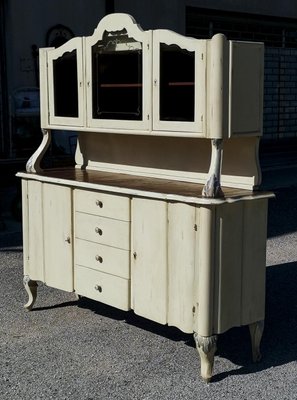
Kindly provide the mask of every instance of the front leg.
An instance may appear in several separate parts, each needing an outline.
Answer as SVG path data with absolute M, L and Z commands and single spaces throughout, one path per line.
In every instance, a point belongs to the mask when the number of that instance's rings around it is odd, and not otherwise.
M 23 279 L 24 286 L 26 291 L 27 291 L 29 297 L 28 302 L 23 306 L 30 312 L 35 302 L 37 295 L 37 288 L 38 286 L 36 281 L 31 280 L 29 276 L 27 275 L 25 275 Z
M 264 329 L 264 320 L 249 324 L 249 329 L 251 338 L 252 348 L 252 352 L 253 362 L 258 362 L 261 360 L 262 356 L 260 350 L 260 345 Z
M 213 369 L 214 361 L 214 357 L 217 347 L 216 345 L 217 341 L 217 335 L 209 336 L 210 337 L 205 337 L 198 335 L 195 331 L 194 338 L 196 343 L 196 347 L 198 351 L 200 357 L 201 365 L 201 376 L 203 380 L 207 383 L 211 380 Z

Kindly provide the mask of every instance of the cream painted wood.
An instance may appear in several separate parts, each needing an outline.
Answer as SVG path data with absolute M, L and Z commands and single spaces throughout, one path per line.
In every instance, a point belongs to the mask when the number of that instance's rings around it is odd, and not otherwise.
M 48 99 L 49 101 L 48 94 L 48 81 L 49 79 L 47 67 L 48 65 L 47 57 L 49 51 L 55 48 L 39 48 L 39 71 L 40 77 L 39 81 L 40 91 L 40 106 L 41 128 L 49 128 L 49 108 Z
M 167 268 L 167 203 L 163 201 L 133 198 L 132 201 L 132 224 L 131 228 L 132 232 L 131 263 L 131 305 L 136 314 L 163 324 L 167 323 L 168 279 Z
M 22 179 L 21 183 L 22 191 L 22 225 L 23 253 L 23 266 L 24 274 L 28 273 L 29 269 L 29 217 L 28 219 L 29 211 L 29 206 L 28 185 L 28 181 L 23 179 Z
M 226 331 L 232 326 L 241 326 L 241 310 L 242 306 L 241 302 L 242 280 L 242 261 L 244 256 L 242 252 L 242 244 L 246 239 L 243 235 L 243 201 L 235 204 L 225 204 L 216 208 L 216 223 L 215 254 L 217 254 L 214 282 L 214 293 L 216 293 L 214 307 L 214 326 L 213 328 L 215 333 L 221 333 Z
M 55 125 L 62 126 L 85 126 L 85 110 L 84 81 L 84 68 L 83 45 L 83 39 L 78 37 L 70 40 L 56 49 L 48 51 L 48 95 L 49 117 L 49 124 L 55 126 Z M 77 80 L 78 102 L 78 117 L 72 117 L 58 116 L 55 112 L 54 73 L 53 62 L 63 56 L 64 54 L 72 51 L 76 51 L 77 67 Z
M 105 193 L 100 192 L 90 191 L 75 189 L 74 192 L 75 210 L 79 212 L 87 213 L 95 215 L 99 215 L 105 217 L 126 221 L 130 221 L 130 201 L 129 197 L 122 196 L 118 195 L 113 195 Z
M 264 65 L 264 49 L 262 43 L 243 43 L 234 41 L 230 41 L 230 64 L 231 66 L 230 71 L 229 122 L 229 136 L 253 135 L 258 136 L 262 135 L 263 113 L 263 87 Z
M 128 279 L 130 278 L 130 251 L 116 248 L 109 246 L 91 242 L 85 240 L 77 239 L 75 241 L 75 264 L 97 270 L 106 273 Z
M 243 206 L 244 208 L 243 233 L 244 231 L 243 252 L 242 279 L 242 307 L 241 324 L 244 325 L 248 324 L 252 321 L 262 321 L 265 317 L 265 285 L 266 273 L 265 269 L 266 261 L 266 250 L 267 226 L 267 221 L 268 199 L 257 200 L 251 203 L 245 202 Z
M 168 317 L 167 319 L 168 325 L 176 326 L 184 332 L 189 333 L 193 333 L 194 296 L 195 250 L 197 241 L 198 229 L 196 222 L 196 212 L 199 213 L 199 208 L 182 203 L 169 203 L 168 206 Z
M 45 271 L 44 282 L 49 286 L 68 291 L 73 291 L 73 252 L 72 245 L 73 241 L 72 234 L 72 196 L 71 189 L 66 187 L 49 184 L 44 183 L 42 191 L 43 205 L 43 218 L 44 230 L 43 234 L 44 244 L 44 255 Z
M 193 38 L 183 36 L 171 31 L 165 30 L 154 30 L 153 33 L 153 115 L 153 131 L 162 131 L 193 132 L 197 136 L 205 136 L 205 114 L 206 82 L 206 41 L 193 39 Z M 189 52 L 193 52 L 195 61 L 194 66 L 195 81 L 194 82 L 194 104 L 192 105 L 194 110 L 194 121 L 166 121 L 160 119 L 160 73 L 161 69 L 160 62 L 160 44 L 175 45 L 181 49 Z M 181 99 L 176 99 L 177 103 Z
M 126 311 L 130 309 L 130 280 L 125 279 L 101 272 L 79 266 L 75 266 L 74 274 L 75 280 L 74 286 L 77 294 L 87 297 Z
M 35 280 L 44 281 L 44 239 L 43 210 L 43 206 L 42 201 L 43 197 L 42 192 L 42 183 L 28 180 L 27 183 L 27 199 L 23 196 L 23 204 L 25 211 L 24 218 L 27 213 L 27 220 L 24 226 L 25 228 L 24 233 L 28 234 L 28 238 L 24 240 L 26 244 L 24 248 L 24 258 L 26 261 L 24 265 L 24 274 L 30 276 L 31 280 Z
M 92 36 L 86 37 L 85 43 L 87 92 L 87 127 L 94 128 L 130 129 L 132 134 L 135 129 L 151 131 L 152 122 L 151 101 L 152 97 L 151 92 L 152 70 L 151 66 L 152 62 L 152 54 L 151 50 L 152 44 L 152 31 L 143 31 L 133 18 L 131 15 L 118 13 L 105 16 L 99 23 Z M 140 47 L 142 51 L 142 120 L 135 120 L 97 119 L 93 118 L 93 94 L 92 85 L 93 80 L 92 61 L 92 47 L 99 41 L 103 39 L 104 35 L 108 32 L 115 36 L 123 30 L 127 31 L 128 38 L 135 40 L 134 46 Z M 122 43 L 117 42 L 115 38 L 115 51 L 124 51 L 129 50 L 129 46 L 133 48 L 133 43 L 128 42 L 126 46 Z
M 80 133 L 78 140 L 79 146 L 76 156 L 77 166 L 91 170 L 121 173 L 165 179 L 172 179 L 178 181 L 192 182 L 205 184 L 208 177 L 211 160 L 212 147 L 209 139 L 201 139 L 169 137 L 156 137 L 124 135 L 87 133 Z M 221 181 L 222 186 L 254 190 L 261 182 L 261 173 L 258 154 L 259 138 L 255 137 L 244 137 L 240 139 L 234 138 L 224 141 Z
M 228 89 L 229 83 L 229 71 L 232 67 L 229 63 L 229 51 L 228 42 L 223 34 L 216 34 L 207 44 L 207 88 L 205 97 L 207 112 L 207 137 L 213 139 L 222 139 L 227 137 L 228 131 L 228 101 L 229 93 Z
M 43 135 L 42 140 L 42 141 L 40 145 L 27 162 L 26 165 L 26 171 L 29 173 L 38 173 L 42 172 L 42 169 L 40 165 L 42 158 L 49 146 L 51 142 L 51 130 L 45 129 L 41 129 Z
M 83 213 L 79 212 L 75 212 L 75 236 L 80 239 L 88 240 L 93 242 L 111 246 L 125 250 L 130 250 L 130 224 L 127 222 Z

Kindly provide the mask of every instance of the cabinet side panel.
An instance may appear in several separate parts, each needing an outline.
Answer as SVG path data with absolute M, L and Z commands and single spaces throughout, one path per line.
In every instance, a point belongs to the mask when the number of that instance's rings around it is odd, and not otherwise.
M 28 181 L 23 179 L 21 184 L 22 186 L 22 222 L 23 244 L 23 265 L 24 273 L 25 275 L 29 273 L 29 230 L 28 209 Z
M 144 199 L 132 199 L 132 253 L 131 273 L 132 287 L 132 307 L 137 314 L 157 322 L 164 324 L 167 322 L 167 202 Z
M 243 221 L 243 202 L 227 204 L 217 207 L 216 224 L 216 258 L 216 263 L 217 267 L 216 271 L 215 286 L 217 313 L 214 324 L 216 333 L 221 333 L 232 327 L 240 325 L 241 307 L 241 283 L 242 245 L 243 235 L 242 237 Z
M 267 198 L 261 200 L 249 201 L 245 202 L 244 211 L 244 231 L 243 254 L 242 300 L 242 325 L 253 323 L 264 319 L 265 311 L 265 285 L 266 263 L 266 249 L 267 227 Z
M 45 248 L 44 252 L 45 260 L 45 283 L 49 286 L 68 291 L 73 291 L 73 263 L 72 240 L 72 206 L 71 189 L 66 187 L 50 184 L 44 184 L 43 190 L 44 204 L 44 212 L 43 216 L 44 222 L 44 244 Z
M 230 42 L 230 59 L 232 66 L 230 80 L 230 136 L 246 134 L 258 135 L 262 134 L 263 93 L 264 46 L 260 43 L 250 43 Z
M 43 234 L 42 205 L 42 183 L 35 181 L 28 181 L 27 188 L 28 199 L 27 218 L 28 228 L 23 227 L 28 230 L 28 240 L 26 241 L 27 255 L 28 257 L 25 266 L 25 273 L 33 280 L 37 280 L 44 281 L 44 257 Z
M 175 326 L 185 332 L 189 333 L 193 332 L 193 307 L 194 273 L 195 240 L 197 232 L 195 230 L 195 206 L 179 203 L 169 203 L 168 210 L 168 324 Z

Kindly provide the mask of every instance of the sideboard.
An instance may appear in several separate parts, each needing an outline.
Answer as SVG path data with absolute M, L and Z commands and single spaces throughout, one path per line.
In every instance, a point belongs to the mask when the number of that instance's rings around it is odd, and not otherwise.
M 251 335 L 253 360 L 259 361 L 265 313 L 265 268 L 267 205 L 272 194 L 258 191 L 261 178 L 258 156 L 258 147 L 262 129 L 263 71 L 263 44 L 229 41 L 219 34 L 208 40 L 193 39 L 165 30 L 143 31 L 131 16 L 124 14 L 111 14 L 102 19 L 92 36 L 72 39 L 61 47 L 40 49 L 40 79 L 42 143 L 27 163 L 27 171 L 17 173 L 22 180 L 23 206 L 24 284 L 29 296 L 26 308 L 31 310 L 36 299 L 38 280 L 51 287 L 75 293 L 123 310 L 133 310 L 136 314 L 157 322 L 174 326 L 187 333 L 193 333 L 201 361 L 201 376 L 206 382 L 211 379 L 218 335 L 235 326 L 249 325 Z M 50 143 L 52 129 L 59 131 L 76 130 L 78 134 L 75 168 L 41 169 L 41 161 Z

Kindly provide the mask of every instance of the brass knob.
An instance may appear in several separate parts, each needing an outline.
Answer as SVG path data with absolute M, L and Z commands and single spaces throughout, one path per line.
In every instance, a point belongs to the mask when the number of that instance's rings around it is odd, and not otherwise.
M 103 262 L 103 258 L 101 256 L 97 255 L 96 255 L 95 259 L 97 259 L 95 260 L 101 263 Z
M 71 240 L 69 236 L 65 239 L 65 243 L 66 242 L 70 244 L 71 242 Z
M 95 290 L 99 291 L 101 294 L 102 290 L 102 287 L 99 285 L 95 285 Z
M 133 254 L 134 259 L 136 260 L 137 257 L 137 253 L 135 251 Z
M 96 205 L 101 208 L 103 208 L 103 202 L 99 200 L 96 200 Z
M 103 232 L 99 227 L 96 227 L 95 230 L 95 232 L 99 234 L 100 236 L 104 233 Z

